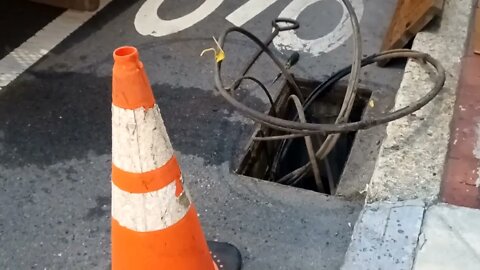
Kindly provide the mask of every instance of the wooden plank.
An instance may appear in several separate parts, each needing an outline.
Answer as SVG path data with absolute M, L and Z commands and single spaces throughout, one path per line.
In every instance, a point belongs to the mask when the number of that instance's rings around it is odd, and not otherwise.
M 473 34 L 473 50 L 475 54 L 480 54 L 480 7 L 476 7 L 475 19 L 475 23 L 474 27 L 475 27 Z
M 420 31 L 436 16 L 441 14 L 443 8 L 444 0 L 398 0 L 397 6 L 382 45 L 381 51 L 402 48 Z M 378 65 L 385 65 L 386 61 L 382 63 Z

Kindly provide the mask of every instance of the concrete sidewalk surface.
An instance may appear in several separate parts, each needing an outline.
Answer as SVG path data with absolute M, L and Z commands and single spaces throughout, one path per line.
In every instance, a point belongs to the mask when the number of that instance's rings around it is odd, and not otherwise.
M 427 207 L 419 200 L 393 203 L 379 202 L 370 204 L 365 207 L 355 228 L 351 243 L 347 252 L 342 270 L 411 270 L 454 270 L 458 269 L 467 270 L 480 269 L 480 210 L 444 204 L 440 204 Z
M 447 204 L 439 204 L 428 209 L 425 215 L 422 231 L 419 237 L 414 267 L 413 270 L 451 270 L 455 269 L 470 270 L 480 269 L 480 210 L 455 206 Z

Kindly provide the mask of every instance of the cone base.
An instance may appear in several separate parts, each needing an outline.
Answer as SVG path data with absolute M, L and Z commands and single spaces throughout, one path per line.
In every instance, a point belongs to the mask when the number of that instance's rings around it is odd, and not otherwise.
M 220 242 L 208 241 L 208 246 L 212 255 L 212 257 L 217 266 L 219 270 L 240 270 L 242 265 L 242 260 L 241 255 L 238 249 L 234 246 L 228 243 Z
M 213 262 L 208 250 L 207 244 L 202 231 L 194 206 L 192 205 L 190 209 L 182 220 L 166 229 L 152 232 L 139 232 L 128 229 L 120 225 L 116 220 L 112 218 L 112 270 L 151 270 L 164 269 L 187 270 L 199 269 L 206 270 L 214 270 Z

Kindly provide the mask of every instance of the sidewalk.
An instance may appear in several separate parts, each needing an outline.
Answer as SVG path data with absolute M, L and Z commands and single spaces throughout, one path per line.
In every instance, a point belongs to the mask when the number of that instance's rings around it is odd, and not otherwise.
M 454 206 L 442 203 L 428 209 L 425 215 L 422 231 L 419 236 L 414 266 L 413 270 L 445 270 L 450 269 L 475 270 L 480 268 L 480 210 Z
M 342 270 L 384 270 L 469 270 L 480 269 L 480 169 L 480 70 L 480 56 L 474 54 L 470 43 L 477 0 L 446 0 L 443 17 L 415 38 L 413 49 L 426 52 L 441 61 L 447 71 L 447 79 L 443 93 L 430 104 L 411 117 L 390 123 L 387 128 L 387 137 L 383 143 L 371 182 L 367 189 L 367 203 L 356 224 Z M 397 95 L 395 107 L 397 108 L 423 94 L 429 88 L 428 75 L 420 69 L 420 64 L 410 61 L 405 70 L 405 75 Z
M 454 270 L 458 269 L 467 270 L 475 270 L 480 268 L 480 210 L 462 207 L 441 203 L 427 208 L 422 201 L 412 201 L 393 203 L 378 202 L 368 205 L 362 212 L 359 220 L 356 225 L 352 239 L 342 270 L 411 270 Z

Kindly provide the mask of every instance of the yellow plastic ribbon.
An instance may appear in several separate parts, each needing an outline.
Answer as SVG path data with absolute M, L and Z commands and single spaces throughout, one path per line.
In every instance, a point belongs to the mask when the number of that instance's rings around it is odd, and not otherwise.
M 204 53 L 209 51 L 213 51 L 215 56 L 215 60 L 217 63 L 223 61 L 225 58 L 225 53 L 221 47 L 220 46 L 218 42 L 215 38 L 216 37 L 212 37 L 214 41 L 217 46 L 217 48 L 209 48 L 205 49 L 201 52 L 200 56 L 203 56 Z
M 374 100 L 370 99 L 368 103 L 369 107 L 373 108 L 375 105 L 375 104 Z

